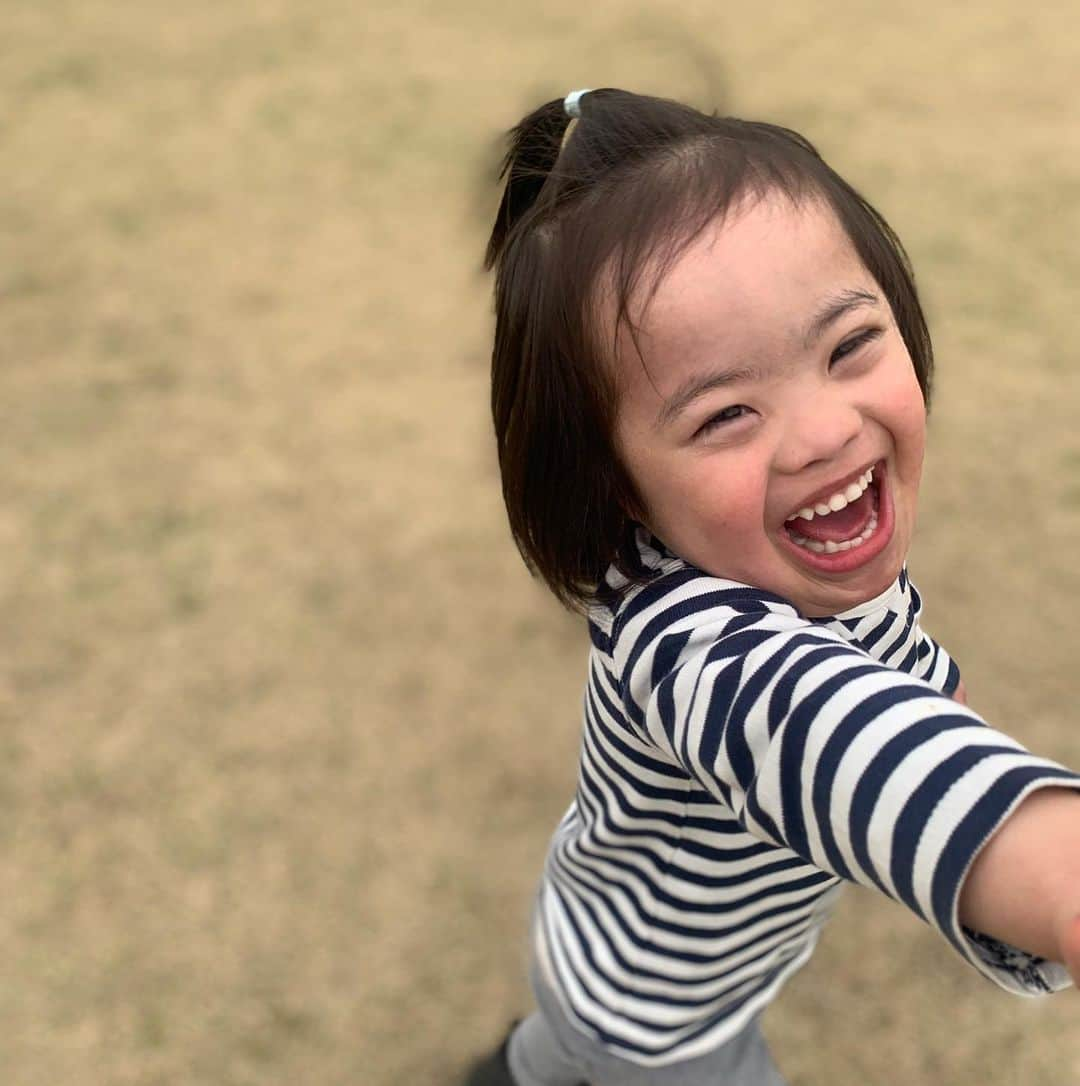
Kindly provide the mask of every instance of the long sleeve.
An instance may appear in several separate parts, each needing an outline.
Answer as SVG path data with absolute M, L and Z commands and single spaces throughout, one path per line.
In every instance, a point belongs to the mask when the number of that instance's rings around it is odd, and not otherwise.
M 1038 757 L 938 691 L 955 687 L 955 666 L 928 639 L 916 638 L 916 654 L 940 687 L 883 663 L 829 626 L 806 621 L 781 602 L 706 576 L 674 576 L 633 596 L 612 630 L 612 649 L 628 721 L 732 813 L 754 838 L 793 852 L 817 868 L 884 892 L 937 928 L 975 968 L 1010 990 L 1033 993 L 1067 986 L 1065 969 L 965 930 L 958 923 L 957 904 L 964 877 L 983 844 L 1027 795 L 1040 787 L 1080 784 L 1080 779 L 1062 767 Z

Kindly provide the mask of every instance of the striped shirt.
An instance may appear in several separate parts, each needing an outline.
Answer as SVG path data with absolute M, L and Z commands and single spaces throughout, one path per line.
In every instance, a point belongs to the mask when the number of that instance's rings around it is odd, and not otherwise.
M 1033 994 L 1063 988 L 1070 982 L 1064 968 L 961 927 L 956 906 L 964 875 L 984 842 L 1025 796 L 1041 786 L 1080 783 L 1075 774 L 1031 754 L 948 697 L 959 681 L 956 665 L 919 627 L 921 602 L 905 571 L 885 594 L 835 618 L 807 620 L 779 596 L 702 573 L 641 532 L 638 550 L 649 581 L 634 585 L 613 571 L 590 615 L 591 648 L 577 797 L 554 834 L 539 895 L 534 933 L 538 967 L 572 1024 L 616 1054 L 642 1065 L 660 1065 L 704 1054 L 732 1037 L 772 1000 L 786 979 L 808 959 L 844 879 L 877 888 L 935 927 L 979 971 L 1010 991 Z

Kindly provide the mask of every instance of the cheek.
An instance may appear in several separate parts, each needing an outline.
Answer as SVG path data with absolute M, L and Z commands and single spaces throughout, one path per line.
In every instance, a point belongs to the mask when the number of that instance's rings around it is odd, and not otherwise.
M 715 519 L 718 524 L 733 532 L 744 532 L 760 529 L 764 519 L 764 507 L 766 492 L 765 484 L 756 480 L 747 472 L 728 480 L 727 484 L 717 498 Z
M 685 545 L 722 535 L 730 536 L 739 534 L 750 519 L 760 524 L 760 504 L 750 490 L 734 481 L 730 472 L 718 470 L 718 466 L 706 458 L 700 460 L 671 457 L 637 464 L 636 478 L 649 522 L 661 537 L 673 541 L 678 540 Z
M 721 471 L 719 464 L 711 471 L 703 472 L 682 495 L 682 505 L 673 509 L 673 513 L 685 521 L 692 519 L 693 526 L 702 539 L 712 545 L 720 544 L 732 554 L 758 548 L 765 517 L 767 485 L 756 465 L 744 464 L 741 468 L 730 460 L 726 460 Z
M 905 434 L 911 458 L 917 459 L 921 467 L 926 445 L 926 411 L 921 395 L 912 403 L 910 409 L 906 414 L 905 423 Z
M 636 500 L 627 512 L 632 518 L 639 521 L 662 538 L 669 534 L 671 524 L 685 508 L 694 488 L 685 482 L 677 464 L 662 452 L 650 447 L 647 442 L 636 441 L 631 437 L 624 437 L 621 443 L 620 457 L 626 477 L 633 488 Z
M 921 462 L 925 447 L 926 435 L 926 407 L 913 369 L 908 365 L 897 373 L 895 379 L 883 390 L 882 411 L 897 444 L 900 458 L 909 463 Z

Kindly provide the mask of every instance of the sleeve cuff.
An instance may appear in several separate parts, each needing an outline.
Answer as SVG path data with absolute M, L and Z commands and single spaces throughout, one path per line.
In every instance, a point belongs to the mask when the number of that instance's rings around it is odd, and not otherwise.
M 979 972 L 1003 989 L 1016 994 L 1034 996 L 1049 994 L 1071 987 L 1073 982 L 1064 964 L 1041 957 L 989 935 L 962 925 L 957 914 L 959 898 L 966 874 L 982 847 L 1023 800 L 1045 787 L 1069 788 L 1080 792 L 1080 778 L 1063 767 L 1045 761 L 1040 769 L 1032 766 L 1024 772 L 1011 774 L 1015 783 L 1020 783 L 1017 778 L 1027 777 L 1019 787 L 1009 788 L 1005 781 L 998 782 L 1004 792 L 1012 792 L 1010 799 L 1002 803 L 998 817 L 987 823 L 980 842 L 963 865 L 964 874 L 953 882 L 951 897 L 951 922 L 942 929 L 950 941 Z M 940 922 L 947 918 L 939 912 Z
M 1072 981 L 1064 965 L 1034 955 L 984 934 L 962 927 L 964 949 L 968 960 L 982 973 L 1001 987 L 1015 994 L 1034 996 L 1053 993 L 1072 986 Z

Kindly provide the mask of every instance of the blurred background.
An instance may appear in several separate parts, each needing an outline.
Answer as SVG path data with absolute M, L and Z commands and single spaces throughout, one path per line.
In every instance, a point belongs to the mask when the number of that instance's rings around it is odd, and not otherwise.
M 1080 363 L 1076 319 L 1080 282 L 1080 11 L 1073 2 L 879 5 L 840 2 L 507 4 L 308 0 L 7 0 L 0 10 L 0 424 L 0 1077 L 7 1086 L 198 1084 L 446 1085 L 528 1005 L 523 977 L 525 916 L 549 834 L 572 794 L 586 637 L 522 569 L 504 526 L 486 407 L 491 287 L 480 268 L 499 134 L 538 102 L 580 86 L 624 86 L 799 128 L 890 217 L 913 256 L 935 336 L 940 369 L 914 574 L 926 600 L 926 624 L 962 662 L 974 707 L 1042 753 L 1079 766 Z M 767 1031 L 792 1086 L 847 1083 L 990 1084 L 1080 1081 L 1080 998 L 1022 1001 L 993 990 L 900 909 L 853 889 L 814 959 L 767 1016 Z

